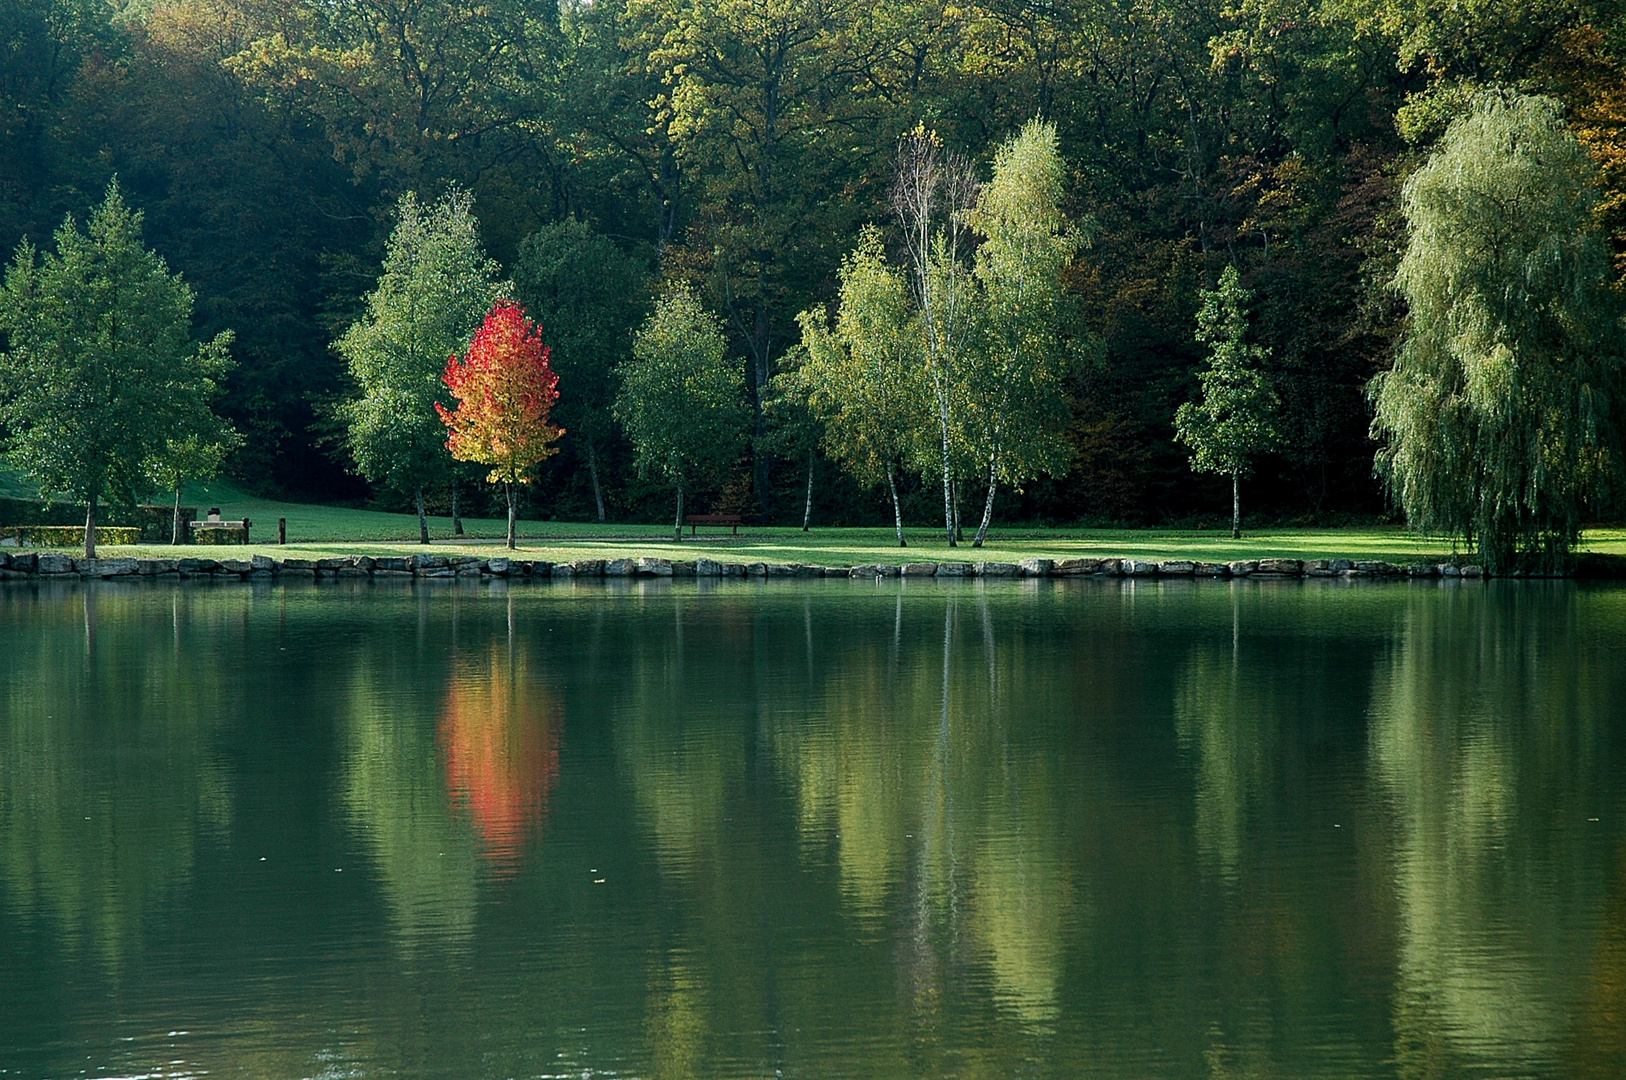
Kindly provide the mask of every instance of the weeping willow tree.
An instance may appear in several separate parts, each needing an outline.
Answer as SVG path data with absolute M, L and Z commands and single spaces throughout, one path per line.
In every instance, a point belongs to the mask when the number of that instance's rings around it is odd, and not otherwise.
M 1618 471 L 1618 433 L 1613 424 L 1622 404 L 1620 306 L 1610 288 L 1607 251 L 1594 225 L 1596 167 L 1567 128 L 1554 101 L 1533 96 L 1487 95 L 1452 125 L 1426 164 L 1407 181 L 1403 199 L 1411 236 L 1394 284 L 1409 304 L 1410 321 L 1393 369 L 1373 380 L 1374 433 L 1383 443 L 1375 465 L 1413 527 L 1461 538 L 1494 571 L 1557 572 L 1570 565 L 1584 514 L 1597 508 Z

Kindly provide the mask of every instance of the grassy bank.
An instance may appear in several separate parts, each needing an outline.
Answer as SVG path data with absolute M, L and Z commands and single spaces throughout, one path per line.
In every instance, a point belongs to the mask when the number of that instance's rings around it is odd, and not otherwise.
M 1393 528 L 1252 530 L 1239 541 L 1220 531 L 1149 529 L 1108 530 L 1022 527 L 995 528 L 985 548 L 948 547 L 937 533 L 922 527 L 906 531 L 910 546 L 899 550 L 890 528 L 816 528 L 808 534 L 791 527 L 744 527 L 737 538 L 726 529 L 703 529 L 698 537 L 673 544 L 670 526 L 525 521 L 519 526 L 521 556 L 556 561 L 636 555 L 727 561 L 849 565 L 874 562 L 977 560 L 1013 561 L 1030 556 L 1063 557 L 1081 556 L 1220 561 L 1259 557 L 1372 559 L 1401 563 L 1440 561 L 1452 555 L 1450 543 Z M 414 515 L 269 500 L 249 495 L 228 483 L 189 488 L 185 501 L 201 508 L 219 506 L 226 518 L 252 518 L 255 543 L 246 548 L 188 548 L 187 553 L 241 558 L 246 553 L 316 557 L 356 554 L 412 554 L 422 551 Z M 450 518 L 434 517 L 430 521 L 435 553 L 489 556 L 500 552 L 506 524 L 497 519 L 465 519 L 465 537 L 452 539 Z M 1626 528 L 1589 532 L 1585 546 L 1590 551 L 1626 556 Z M 165 544 L 107 547 L 108 554 L 174 558 L 178 550 Z M 275 543 L 277 518 L 287 518 L 289 545 L 279 548 Z

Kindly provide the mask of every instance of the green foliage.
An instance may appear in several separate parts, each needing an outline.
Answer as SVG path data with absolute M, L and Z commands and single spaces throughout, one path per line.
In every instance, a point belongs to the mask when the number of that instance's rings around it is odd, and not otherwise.
M 1252 295 L 1240 285 L 1240 274 L 1233 263 L 1222 272 L 1218 289 L 1203 293 L 1203 305 L 1198 315 L 1197 339 L 1211 347 L 1207 365 L 1198 375 L 1202 399 L 1182 405 L 1175 416 L 1178 439 L 1192 450 L 1191 463 L 1195 470 L 1237 477 L 1250 473 L 1253 457 L 1273 446 L 1276 436 L 1274 417 L 1275 396 L 1261 367 L 1268 354 L 1264 348 L 1248 343 L 1247 307 Z
M 1608 254 L 1595 226 L 1597 168 L 1567 128 L 1556 103 L 1541 97 L 1485 95 L 1472 112 L 1453 122 L 1436 150 L 1405 186 L 1404 206 L 1411 234 L 1394 282 L 1410 310 L 1407 332 L 1393 369 L 1373 381 L 1374 433 L 1384 441 L 1377 468 L 1413 526 L 1476 544 L 1490 569 L 1554 571 L 1567 567 L 1586 513 L 1597 508 L 1619 471 L 1622 355 L 1619 299 L 1609 288 Z
M 980 345 L 960 374 L 967 445 L 985 466 L 989 490 L 975 546 L 985 538 L 993 506 L 993 493 L 999 482 L 1018 487 L 1042 473 L 1063 472 L 1072 454 L 1063 434 L 1070 415 L 1066 394 L 1068 380 L 1075 370 L 1073 351 L 1061 336 L 1065 297 L 1061 276 L 1081 244 L 1067 228 L 1060 208 L 1064 175 L 1055 125 L 1035 119 L 996 152 L 991 182 L 982 187 L 967 222 L 983 237 L 974 262 L 979 295 Z
M 4 357 L 4 400 L 0 410 L 10 434 L 10 461 L 47 493 L 94 506 L 101 499 L 129 502 L 148 485 L 147 467 L 171 439 L 185 436 L 187 424 L 200 423 L 214 379 L 229 366 L 227 333 L 200 347 L 191 337 L 193 293 L 156 255 L 142 247 L 142 215 L 129 209 L 115 183 L 82 232 L 70 217 L 56 232 L 56 250 L 41 256 L 25 242 L 7 271 L 0 320 L 9 345 Z
M 366 311 L 335 344 L 362 396 L 341 406 L 351 452 L 362 475 L 402 492 L 417 492 L 450 476 L 452 459 L 445 449 L 445 429 L 434 407 L 445 392 L 440 380 L 449 358 L 464 351 L 487 311 L 511 288 L 498 280 L 499 267 L 483 253 L 469 195 L 455 189 L 438 202 L 425 208 L 410 191 L 401 198 L 378 285 L 368 297 Z
M 622 387 L 613 410 L 634 447 L 639 472 L 659 474 L 673 483 L 678 493 L 678 526 L 681 522 L 684 493 L 716 479 L 739 455 L 748 415 L 739 365 L 728 358 L 726 340 L 716 317 L 707 311 L 690 288 L 680 283 L 670 288 L 658 301 L 654 311 L 635 336 L 631 358 L 620 366 Z
M 608 238 L 577 219 L 571 218 L 539 228 L 522 242 L 512 269 L 516 297 L 542 327 L 551 347 L 551 362 L 565 389 L 553 415 L 585 449 L 602 521 L 603 496 L 598 479 L 598 461 L 604 442 L 614 434 L 611 413 L 615 391 L 614 368 L 630 354 L 634 330 L 650 311 L 651 285 L 647 258 L 624 251 Z

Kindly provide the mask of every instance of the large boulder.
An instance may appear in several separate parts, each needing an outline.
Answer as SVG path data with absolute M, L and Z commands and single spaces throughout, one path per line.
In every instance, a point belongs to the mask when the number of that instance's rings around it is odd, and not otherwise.
M 974 564 L 974 572 L 978 577 L 993 578 L 1002 578 L 1015 577 L 1019 575 L 1020 569 L 1017 564 L 1005 562 L 981 561 Z
M 38 555 L 37 572 L 43 575 L 54 575 L 75 573 L 75 564 L 73 559 L 67 555 L 47 554 Z
M 928 562 L 913 562 L 903 564 L 900 571 L 903 577 L 930 577 L 935 576 L 937 569 L 937 564 Z
M 636 569 L 637 576 L 656 577 L 672 577 L 674 573 L 671 561 L 663 558 L 642 557 L 637 560 Z
M 1057 560 L 1052 565 L 1051 576 L 1065 577 L 1072 576 L 1086 576 L 1095 574 L 1101 571 L 1103 559 L 1074 557 Z
M 1268 558 L 1259 561 L 1256 574 L 1300 577 L 1304 567 L 1300 560 L 1283 558 Z
M 637 563 L 629 557 L 607 561 L 604 565 L 603 572 L 605 577 L 630 577 L 636 575 L 638 568 Z
M 694 564 L 694 572 L 697 577 L 719 577 L 723 575 L 723 565 L 715 560 L 702 558 L 696 560 Z
M 1020 561 L 1019 568 L 1023 577 L 1048 577 L 1053 573 L 1054 561 L 1046 558 L 1028 558 Z
M 606 568 L 606 560 L 600 559 L 582 559 L 573 561 L 571 565 L 575 576 L 586 577 L 599 577 L 604 576 Z
M 1188 560 L 1167 560 L 1158 563 L 1158 574 L 1165 576 L 1189 576 L 1194 574 L 1196 569 L 1195 562 Z
M 973 569 L 972 564 L 968 562 L 949 561 L 938 564 L 935 576 L 946 578 L 972 577 Z

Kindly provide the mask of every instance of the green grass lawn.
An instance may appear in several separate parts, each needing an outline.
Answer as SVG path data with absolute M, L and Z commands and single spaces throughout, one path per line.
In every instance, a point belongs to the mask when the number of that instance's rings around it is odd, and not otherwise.
M 907 530 L 908 549 L 897 548 L 890 528 L 816 528 L 806 534 L 793 527 L 742 527 L 737 538 L 726 528 L 702 528 L 699 537 L 674 544 L 670 525 L 643 525 L 521 521 L 517 557 L 557 561 L 635 556 L 832 565 L 884 562 L 966 560 L 1014 561 L 1031 556 L 1058 557 L 1083 556 L 1220 561 L 1259 557 L 1380 559 L 1403 564 L 1451 555 L 1450 543 L 1393 528 L 1261 529 L 1233 541 L 1225 531 L 1150 529 L 994 528 L 984 549 L 948 548 L 938 533 L 923 526 Z M 237 558 L 249 553 L 310 558 L 354 554 L 411 554 L 419 552 L 416 516 L 314 504 L 285 503 L 253 496 L 226 482 L 187 488 L 185 502 L 203 509 L 218 505 L 226 518 L 251 518 L 254 544 L 248 547 L 103 546 L 109 554 L 168 557 L 182 554 Z M 449 517 L 430 518 L 435 554 L 501 554 L 506 523 L 496 519 L 465 519 L 466 536 L 453 540 Z M 1626 528 L 1590 531 L 1585 542 L 1586 550 L 1626 555 Z M 287 518 L 289 544 L 281 548 L 274 543 L 278 518 Z

